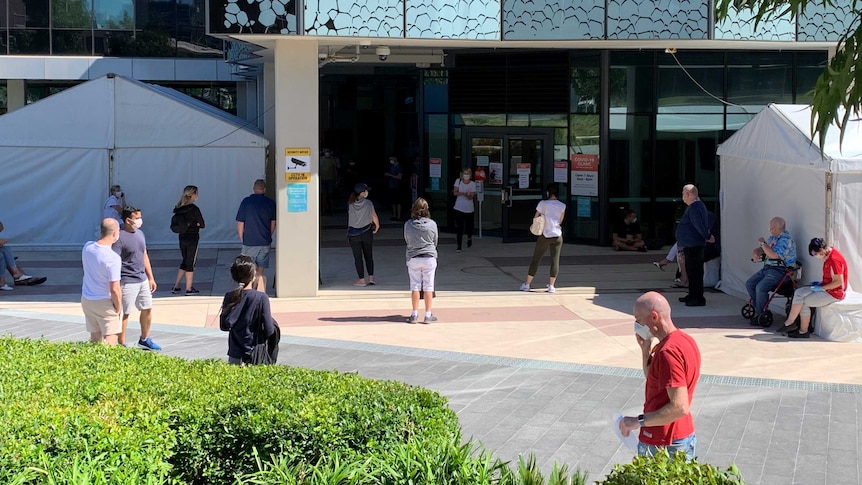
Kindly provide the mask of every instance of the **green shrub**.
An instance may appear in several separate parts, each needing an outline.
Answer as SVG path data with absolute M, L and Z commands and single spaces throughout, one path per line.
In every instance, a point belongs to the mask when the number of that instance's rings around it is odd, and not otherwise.
M 665 449 L 661 449 L 654 457 L 636 456 L 631 463 L 623 465 L 615 465 L 613 471 L 602 481 L 597 483 L 601 485 L 660 485 L 664 484 L 687 485 L 744 485 L 742 478 L 735 465 L 731 465 L 725 472 L 712 465 L 697 463 L 696 459 L 688 462 L 684 452 L 677 452 L 672 458 Z
M 191 361 L 121 348 L 79 343 L 53 343 L 0 337 L 0 351 L 5 357 L 0 365 L 0 483 L 80 483 L 57 471 L 74 468 L 91 475 L 83 483 L 101 483 L 103 473 L 106 483 L 154 483 L 221 484 L 234 483 L 236 475 L 259 470 L 255 455 L 265 462 L 276 456 L 291 457 L 292 463 L 316 463 L 331 452 L 350 462 L 400 444 L 459 440 L 457 417 L 446 406 L 446 400 L 434 392 L 394 382 L 379 382 L 352 375 L 277 366 L 240 367 L 213 360 Z M 37 478 L 22 479 L 23 473 Z

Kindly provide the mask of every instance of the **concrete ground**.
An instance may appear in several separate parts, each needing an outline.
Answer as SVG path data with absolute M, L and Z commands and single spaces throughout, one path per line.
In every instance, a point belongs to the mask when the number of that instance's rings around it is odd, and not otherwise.
M 375 286 L 353 287 L 356 276 L 341 217 L 324 218 L 320 256 L 323 285 L 318 298 L 272 299 L 273 312 L 283 331 L 281 358 L 288 365 L 358 372 L 371 378 L 394 379 L 431 388 L 449 397 L 451 408 L 458 413 L 466 436 L 473 436 L 504 459 L 515 459 L 519 453 L 535 452 L 545 468 L 555 461 L 587 469 L 596 480 L 633 456 L 611 432 L 611 419 L 616 413 L 637 414 L 642 405 L 643 385 L 639 351 L 632 334 L 631 306 L 640 293 L 653 289 L 663 292 L 672 304 L 674 322 L 696 338 L 703 356 L 702 375 L 693 403 L 700 461 L 722 466 L 738 464 L 748 484 L 859 484 L 859 444 L 862 432 L 857 416 L 862 379 L 862 356 L 859 345 L 818 340 L 790 340 L 769 329 L 753 328 L 739 314 L 744 301 L 719 292 L 707 293 L 707 307 L 688 308 L 676 300 L 684 291 L 670 288 L 674 266 L 661 273 L 649 262 L 663 258 L 664 252 L 618 253 L 602 247 L 564 245 L 556 295 L 542 291 L 547 281 L 547 263 L 540 267 L 531 294 L 518 291 L 532 253 L 532 243 L 503 244 L 496 238 L 474 239 L 473 247 L 456 254 L 453 235 L 442 234 L 434 311 L 440 321 L 432 325 L 407 325 L 410 304 L 400 224 L 385 224 L 375 239 Z M 159 250 L 150 252 L 159 288 L 155 296 L 153 340 L 165 347 L 164 354 L 195 358 L 225 358 L 227 336 L 217 329 L 217 315 L 223 294 L 234 286 L 227 270 L 239 248 L 201 249 L 194 280 L 201 296 L 170 295 L 179 259 L 178 250 Z M 48 276 L 47 284 L 0 293 L 0 333 L 63 340 L 86 340 L 79 300 L 82 271 L 79 252 L 17 251 L 20 263 L 29 274 Z M 132 342 L 139 334 L 133 321 L 129 337 Z

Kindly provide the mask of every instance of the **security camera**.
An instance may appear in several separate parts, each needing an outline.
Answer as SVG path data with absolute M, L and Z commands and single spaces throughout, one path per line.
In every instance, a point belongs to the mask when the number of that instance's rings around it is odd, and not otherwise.
M 326 61 L 328 56 L 326 53 L 319 53 L 318 56 L 319 61 Z
M 388 58 L 391 52 L 390 53 L 390 48 L 386 46 L 381 46 L 376 48 L 376 54 L 381 61 L 386 61 Z

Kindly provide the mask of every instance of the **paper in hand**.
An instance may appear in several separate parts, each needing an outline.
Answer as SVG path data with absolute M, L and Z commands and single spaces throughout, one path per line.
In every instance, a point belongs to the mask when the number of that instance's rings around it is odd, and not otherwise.
M 636 430 L 631 431 L 627 437 L 622 435 L 620 428 L 620 423 L 624 417 L 621 414 L 614 419 L 613 424 L 613 429 L 615 434 L 622 442 L 626 447 L 632 450 L 638 450 L 638 431 Z

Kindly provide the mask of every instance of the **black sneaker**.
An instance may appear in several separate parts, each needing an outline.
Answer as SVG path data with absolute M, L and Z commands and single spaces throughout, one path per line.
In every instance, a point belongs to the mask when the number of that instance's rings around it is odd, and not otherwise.
M 797 331 L 790 332 L 786 335 L 790 338 L 797 339 L 806 339 L 810 338 L 810 330 L 809 332 L 801 333 L 797 330 Z
M 642 246 L 638 248 L 639 253 L 640 252 L 646 252 L 649 250 L 644 246 Z
M 472 238 L 468 238 L 467 241 L 467 246 L 468 248 L 472 247 L 473 242 Z
M 192 295 L 199 294 L 200 292 L 200 291 L 193 287 L 185 291 L 186 296 L 187 295 Z
M 786 326 L 782 325 L 777 331 L 780 333 L 791 333 L 796 332 L 798 331 L 800 327 L 798 323 L 795 322 L 788 326 Z
M 173 294 L 177 294 L 181 292 L 182 291 L 181 288 L 177 287 L 175 287 L 171 289 L 171 293 Z

